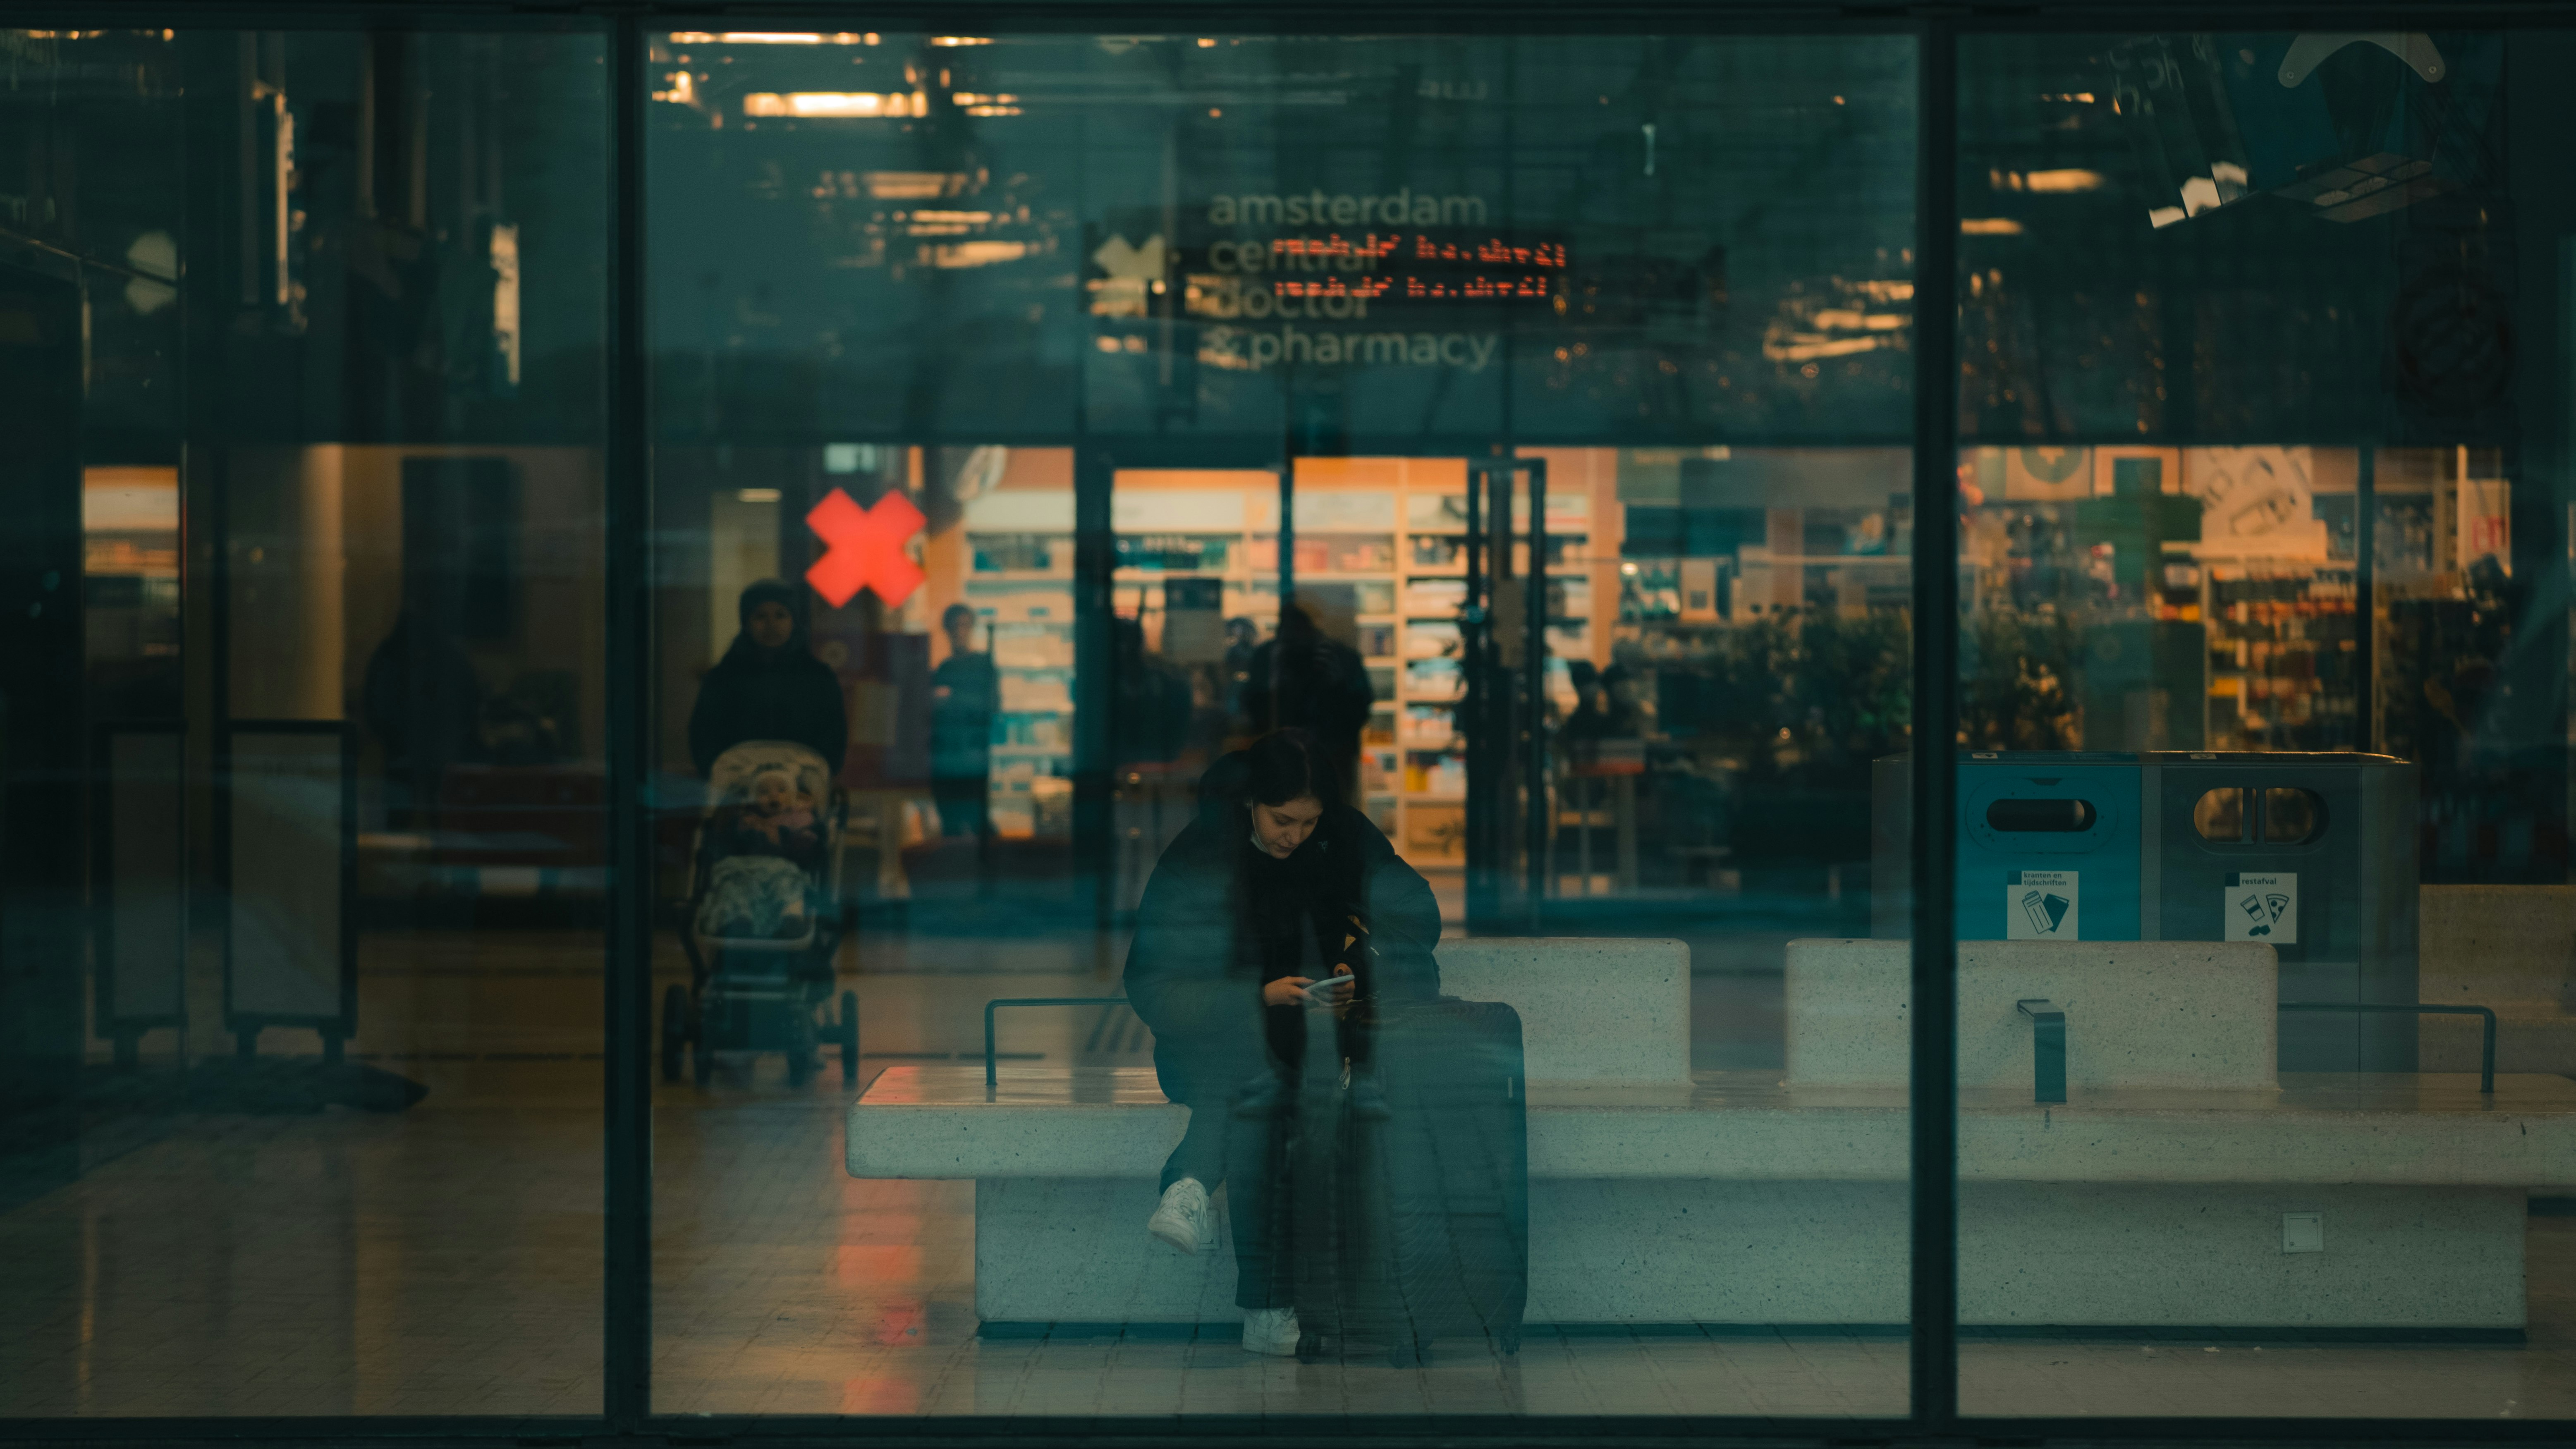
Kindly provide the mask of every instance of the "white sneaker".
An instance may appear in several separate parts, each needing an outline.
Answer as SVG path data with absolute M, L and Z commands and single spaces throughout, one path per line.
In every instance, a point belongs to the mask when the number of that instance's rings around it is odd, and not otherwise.
M 1166 1189 L 1147 1226 L 1150 1234 L 1183 1254 L 1195 1255 L 1209 1247 L 1213 1224 L 1206 1188 L 1196 1178 L 1182 1178 Z
M 1243 1347 L 1247 1352 L 1278 1356 L 1295 1356 L 1301 1331 L 1294 1308 L 1246 1309 L 1243 1330 Z

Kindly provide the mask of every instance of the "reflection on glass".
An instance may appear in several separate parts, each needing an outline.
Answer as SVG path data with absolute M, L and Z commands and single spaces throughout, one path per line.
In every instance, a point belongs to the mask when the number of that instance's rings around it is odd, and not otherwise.
M 2565 36 L 2451 31 L 1982 36 L 1961 45 L 1961 412 L 1963 800 L 1992 777 L 2101 781 L 2096 835 L 1961 844 L 1962 1406 L 1967 1413 L 2462 1418 L 2576 1417 L 2576 1379 L 2541 1346 L 2567 1331 L 2567 1170 L 2520 1155 L 2528 1135 L 2576 1131 L 2569 1050 L 2567 533 L 2547 456 L 2517 440 L 2566 435 L 2566 309 L 2521 257 L 2562 254 L 2561 229 L 2531 215 L 2554 187 L 2505 160 L 2556 133 L 2539 115 Z M 2028 1157 L 1996 1146 L 2076 1112 L 2085 1147 Z M 2362 1119 L 2372 1140 L 2331 1168 L 2308 1154 Z M 2055 923 L 2010 913 L 2031 895 L 2069 903 Z M 2488 1011 L 2498 1072 L 2481 1086 Z

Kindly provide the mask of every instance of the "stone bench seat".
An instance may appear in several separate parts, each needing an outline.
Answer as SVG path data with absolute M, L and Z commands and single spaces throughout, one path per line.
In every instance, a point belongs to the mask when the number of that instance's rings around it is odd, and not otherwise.
M 2276 1072 L 2276 963 L 2270 946 L 2203 943 L 1963 943 L 1959 959 L 1961 1321 L 1974 1325 L 2098 1326 L 2519 1334 L 2527 1193 L 2576 1188 L 2576 1081 L 2507 1073 L 2482 1097 L 2473 1074 L 2281 1075 Z M 1457 996 L 1513 1004 L 1525 1022 L 1530 1175 L 1530 1323 L 1897 1324 L 1906 1315 L 1910 1161 L 1904 942 L 1798 941 L 1787 950 L 1786 1073 L 1694 1073 L 1688 1069 L 1689 969 L 1679 942 L 1519 940 L 1443 943 L 1443 983 Z M 849 1109 L 844 1151 L 853 1177 L 976 1180 L 976 1311 L 988 1323 L 1192 1323 L 1238 1319 L 1223 1192 L 1216 1252 L 1183 1258 L 1145 1236 L 1161 1164 L 1187 1123 L 1146 1069 L 1005 1068 L 989 1090 L 978 1066 L 891 1067 Z M 2067 1008 L 2067 1103 L 2033 1101 L 2030 1027 L 2013 1003 L 2038 996 Z M 2285 1252 L 2284 1214 L 2323 1214 L 2324 1252 Z
M 2493 1099 L 2480 1096 L 2475 1075 L 2288 1074 L 2279 1089 L 2098 1088 L 2064 1104 L 2034 1104 L 2027 1089 L 1985 1088 L 1962 1092 L 1960 1174 L 1963 1181 L 2389 1184 L 2576 1188 L 2576 1083 L 2557 1076 L 2500 1075 Z M 1766 1074 L 1697 1072 L 1688 1087 L 1532 1081 L 1527 1089 L 1531 1174 L 1534 1179 L 1724 1179 L 1742 1181 L 1892 1181 L 1909 1175 L 1909 1115 L 1903 1091 L 1864 1087 L 1788 1087 Z M 980 1066 L 906 1065 L 887 1068 L 849 1109 L 845 1148 L 850 1176 L 870 1179 L 1152 1178 L 1186 1127 L 1187 1110 L 1165 1102 L 1150 1068 L 1047 1069 L 1005 1066 L 989 1096 Z

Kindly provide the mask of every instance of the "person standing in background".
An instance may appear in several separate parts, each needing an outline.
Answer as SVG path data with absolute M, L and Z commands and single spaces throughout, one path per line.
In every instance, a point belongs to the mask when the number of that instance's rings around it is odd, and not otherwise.
M 811 652 L 798 589 L 782 580 L 765 579 L 746 587 L 738 603 L 741 631 L 716 666 L 702 679 L 687 729 L 692 761 L 702 778 L 710 772 L 717 757 L 734 746 L 751 741 L 785 741 L 805 745 L 820 755 L 828 772 L 838 774 L 849 746 L 847 714 L 839 678 Z
M 362 680 L 362 705 L 367 726 L 384 746 L 388 821 L 398 827 L 424 827 L 436 817 L 449 767 L 475 759 L 479 744 L 479 725 L 485 699 L 477 669 L 461 644 L 439 627 L 436 616 L 428 610 L 407 608 L 369 658 Z
M 1315 604 L 1292 599 L 1282 607 L 1277 636 L 1252 652 L 1241 707 L 1254 734 L 1280 729 L 1306 730 L 1329 761 L 1331 775 L 1347 793 L 1334 804 L 1357 804 L 1362 734 L 1374 704 L 1374 690 L 1363 658 L 1353 646 L 1331 636 L 1318 624 Z
M 949 655 L 932 674 L 931 789 L 943 836 L 975 836 L 982 846 L 993 834 L 988 808 L 991 734 L 1000 701 L 998 672 L 990 654 L 974 652 L 975 610 L 961 601 L 945 609 L 941 623 L 950 645 Z
M 1237 617 L 1227 621 L 1225 628 L 1227 644 L 1220 667 L 1221 705 L 1229 716 L 1240 716 L 1244 711 L 1243 699 L 1251 676 L 1252 660 L 1258 646 L 1258 630 L 1251 618 Z

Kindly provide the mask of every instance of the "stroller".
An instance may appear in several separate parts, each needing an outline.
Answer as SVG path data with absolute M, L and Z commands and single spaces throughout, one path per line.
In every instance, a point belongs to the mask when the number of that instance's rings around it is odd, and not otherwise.
M 686 989 L 674 983 L 665 993 L 661 1029 L 661 1067 L 665 1081 L 679 1080 L 684 1049 L 697 1085 L 709 1082 L 717 1051 L 784 1052 L 791 1085 L 803 1087 L 813 1075 L 822 1041 L 838 1044 L 844 1085 L 855 1083 L 858 1069 L 858 1016 L 855 992 L 840 991 L 835 1015 L 822 1014 L 835 985 L 835 960 L 842 933 L 839 845 L 847 811 L 820 756 L 805 746 L 786 742 L 755 740 L 720 754 L 710 773 L 710 804 L 692 836 L 689 893 L 674 924 L 691 963 L 691 983 Z M 795 789 L 814 803 L 819 868 L 805 874 L 802 928 L 789 934 L 727 934 L 739 926 L 712 918 L 708 908 L 724 852 L 711 835 L 719 811 L 749 803 L 756 778 L 779 769 L 791 774 Z

